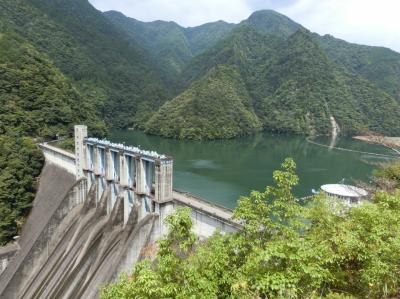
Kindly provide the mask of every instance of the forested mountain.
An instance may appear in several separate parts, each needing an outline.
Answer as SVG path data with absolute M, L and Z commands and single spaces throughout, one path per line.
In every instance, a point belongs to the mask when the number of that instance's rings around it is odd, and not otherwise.
M 311 33 L 301 28 L 287 38 L 271 34 L 267 35 L 247 23 L 243 23 L 233 31 L 229 37 L 207 51 L 192 60 L 182 74 L 184 85 L 191 88 L 208 76 L 208 71 L 218 66 L 232 66 L 237 69 L 251 99 L 251 106 L 263 128 L 271 131 L 300 134 L 330 134 L 332 130 L 332 117 L 338 124 L 342 133 L 347 135 L 369 131 L 391 134 L 400 134 L 400 128 L 397 122 L 400 117 L 400 107 L 394 98 L 377 88 L 373 83 L 335 63 L 319 45 Z M 180 104 L 187 96 L 187 90 L 160 109 L 165 116 L 165 111 L 174 111 L 174 117 L 166 118 L 157 113 L 147 125 L 148 132 L 169 136 L 163 129 L 181 123 L 181 128 L 193 125 L 192 130 L 197 135 L 183 136 L 178 133 L 171 136 L 200 139 L 211 137 L 210 131 L 200 129 L 190 116 L 197 108 L 188 106 L 180 111 Z M 224 136 L 230 138 L 253 130 L 249 129 L 234 130 L 230 127 L 230 132 L 237 133 Z M 205 123 L 219 122 L 212 113 L 204 113 Z M 196 99 L 206 105 L 199 91 Z M 210 85 L 203 88 L 211 89 L 215 87 Z M 229 68 L 222 68 L 224 72 L 229 72 Z
M 36 186 L 36 178 L 40 172 L 43 161 L 42 154 L 35 144 L 38 137 L 52 138 L 57 134 L 64 136 L 70 133 L 74 124 L 83 122 L 87 123 L 95 135 L 102 136 L 105 132 L 106 128 L 103 121 L 99 118 L 93 98 L 86 99 L 54 65 L 49 58 L 24 39 L 15 33 L 0 33 L 0 176 L 0 245 L 5 243 L 17 234 L 17 224 L 23 223 L 22 219 L 28 212 L 35 194 Z
M 134 40 L 144 45 L 170 76 L 179 80 L 174 83 L 177 97 L 163 106 L 146 125 L 146 131 L 170 137 L 189 138 L 209 138 L 232 137 L 253 131 L 253 125 L 244 130 L 243 124 L 237 124 L 234 130 L 230 123 L 226 128 L 227 135 L 222 134 L 223 128 L 213 135 L 215 127 L 208 124 L 220 122 L 214 113 L 198 113 L 199 106 L 187 104 L 192 102 L 201 103 L 201 112 L 208 106 L 211 112 L 223 97 L 216 98 L 218 91 L 200 91 L 201 86 L 209 90 L 213 85 L 201 84 L 208 81 L 211 73 L 217 68 L 223 73 L 233 71 L 241 77 L 238 81 L 244 82 L 247 93 L 250 97 L 251 109 L 266 130 L 303 134 L 330 134 L 333 120 L 338 123 L 342 134 L 351 134 L 372 131 L 388 134 L 400 134 L 400 129 L 397 124 L 400 114 L 400 109 L 398 105 L 400 80 L 400 54 L 388 49 L 351 44 L 333 37 L 314 34 L 285 16 L 270 10 L 254 12 L 248 19 L 236 25 L 219 22 L 186 29 L 175 23 L 158 21 L 147 23 L 128 18 L 118 12 L 109 12 L 105 13 L 112 22 L 123 29 Z M 197 52 L 192 39 L 203 42 L 204 46 Z M 192 117 L 201 115 L 202 120 L 201 125 Z M 188 32 L 203 32 L 196 37 L 188 35 Z
M 240 25 L 246 24 L 249 25 L 263 33 L 268 34 L 274 35 L 285 38 L 289 37 L 291 35 L 300 29 L 304 29 L 301 25 L 293 21 L 287 17 L 279 13 L 272 10 L 261 10 L 253 13 L 248 19 L 243 21 Z
M 149 22 L 142 22 L 132 18 L 129 18 L 119 12 L 113 11 L 108 11 L 103 14 L 108 18 L 116 25 L 120 27 L 132 40 L 140 44 L 149 51 L 153 57 L 163 69 L 167 77 L 166 80 L 170 82 L 176 82 L 176 77 L 193 57 L 216 44 L 221 39 L 227 35 L 235 25 L 221 21 L 212 23 L 208 23 L 197 27 L 185 28 L 174 22 L 159 21 Z
M 195 80 L 199 80 L 218 65 L 234 65 L 245 85 L 252 102 L 252 108 L 266 129 L 302 133 L 328 133 L 329 124 L 325 122 L 331 116 L 335 117 L 345 133 L 376 129 L 381 132 L 395 134 L 397 129 L 379 121 L 372 121 L 369 109 L 371 102 L 382 104 L 386 103 L 375 118 L 390 122 L 398 110 L 381 90 L 385 91 L 392 97 L 399 100 L 400 84 L 400 54 L 388 49 L 351 44 L 331 37 L 308 33 L 314 46 L 295 49 L 300 43 L 287 43 L 296 32 L 308 32 L 301 25 L 278 13 L 268 10 L 256 12 L 238 25 L 231 24 L 221 21 L 190 28 L 184 28 L 173 22 L 156 21 L 147 23 L 128 18 L 117 12 L 102 13 L 93 8 L 87 0 L 15 0 L 5 0 L 0 3 L 0 32 L 16 32 L 39 51 L 44 53 L 69 80 L 85 100 L 93 104 L 98 115 L 106 119 L 109 126 L 123 127 L 134 126 L 144 128 L 146 122 L 165 102 L 185 92 Z M 294 96 L 293 105 L 297 125 L 286 123 L 293 117 L 278 114 L 290 88 L 300 89 L 300 94 Z M 329 83 L 319 78 L 325 78 L 323 73 L 331 73 L 333 85 L 339 84 L 346 93 L 333 95 L 326 87 Z M 295 71 L 303 74 L 301 81 L 294 84 L 292 79 L 284 76 Z M 308 100 L 318 111 L 311 112 L 300 109 Z M 361 100 L 359 95 L 354 95 L 354 85 L 363 91 L 365 100 Z M 302 69 L 296 69 L 299 56 L 305 59 Z M 339 102 L 332 99 L 342 97 L 341 107 L 337 106 Z M 348 119 L 349 114 L 340 110 L 352 111 L 352 120 Z M 310 85 L 319 87 L 310 91 L 305 88 Z M 392 113 L 385 113 L 386 105 Z M 320 70 L 319 65 L 330 65 Z M 348 83 L 356 81 L 351 88 Z M 294 69 L 282 71 L 285 67 Z M 320 76 L 314 75 L 323 70 Z M 286 91 L 284 86 L 291 86 Z
M 227 36 L 232 30 L 236 25 L 222 21 L 218 21 L 216 22 L 208 23 L 195 27 L 185 28 L 185 33 L 191 47 L 191 50 L 194 56 L 197 55 L 213 46 L 220 40 Z
M 265 70 L 265 81 L 272 89 L 267 90 L 263 99 L 263 106 L 260 110 L 265 127 L 280 132 L 292 132 L 300 134 L 305 132 L 312 135 L 319 134 L 330 134 L 332 129 L 330 118 L 333 117 L 339 125 L 342 133 L 349 135 L 369 131 L 391 134 L 400 134 L 400 127 L 396 124 L 400 117 L 400 106 L 392 97 L 374 87 L 371 83 L 359 76 L 348 72 L 335 64 L 321 49 L 308 31 L 300 30 L 288 38 L 283 48 L 279 50 L 276 59 Z
M 326 35 L 322 37 L 315 35 L 317 41 L 321 47 L 327 54 L 331 58 L 338 64 L 343 66 L 351 72 L 359 74 L 374 83 L 380 88 L 396 98 L 396 99 L 400 101 L 400 54 L 387 48 L 366 46 L 346 42 L 329 35 Z
M 86 98 L 71 84 L 70 80 L 63 75 L 46 56 L 25 40 L 14 33 L 5 33 L 0 35 L 0 134 L 12 133 L 25 136 L 40 137 L 53 137 L 57 134 L 63 136 L 68 135 L 74 124 L 84 121 L 88 123 L 94 134 L 99 136 L 104 135 L 106 128 L 104 123 L 97 114 L 96 105 L 93 98 Z
M 94 98 L 98 105 L 98 109 L 107 120 L 109 125 L 124 126 L 141 123 L 141 119 L 153 109 L 157 108 L 167 97 L 167 93 L 161 81 L 158 69 L 144 50 L 125 35 L 121 30 L 117 28 L 104 16 L 90 5 L 87 0 L 2 0 L 0 4 L 0 32 L 15 31 L 25 38 L 42 52 L 46 53 L 58 68 L 74 82 L 77 87 L 88 97 Z
M 387 48 L 361 45 L 347 42 L 329 35 L 320 36 L 314 32 L 313 37 L 323 50 L 328 57 L 341 66 L 343 66 L 350 72 L 358 74 L 377 85 L 381 89 L 387 92 L 400 101 L 400 54 Z M 296 23 L 285 16 L 270 10 L 264 10 L 253 13 L 247 20 L 241 22 L 252 26 L 262 32 L 286 38 L 300 29 L 305 29 L 300 24 Z
M 147 132 L 151 133 L 160 134 L 169 137 L 197 139 L 201 136 L 208 139 L 223 138 L 229 138 L 254 132 L 261 129 L 261 125 L 253 110 L 250 96 L 242 79 L 237 68 L 230 66 L 217 65 L 199 80 L 193 83 L 192 86 L 179 96 L 163 105 L 159 111 L 151 118 L 147 124 Z

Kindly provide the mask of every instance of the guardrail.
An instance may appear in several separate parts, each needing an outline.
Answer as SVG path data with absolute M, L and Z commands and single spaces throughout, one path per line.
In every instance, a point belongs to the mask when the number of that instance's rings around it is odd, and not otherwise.
M 233 211 L 229 209 L 216 204 L 205 200 L 201 198 L 196 197 L 190 193 L 176 190 L 173 190 L 173 199 L 177 202 L 187 206 L 197 211 L 215 218 L 222 220 L 231 226 L 239 228 L 241 227 L 240 223 L 232 219 Z

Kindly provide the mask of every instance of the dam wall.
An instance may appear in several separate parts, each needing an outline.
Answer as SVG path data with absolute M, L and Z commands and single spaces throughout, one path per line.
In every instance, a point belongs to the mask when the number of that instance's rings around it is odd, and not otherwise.
M 18 243 L 12 243 L 8 245 L 3 247 L 0 247 L 0 274 L 7 268 L 8 264 L 11 259 L 16 253 L 20 248 L 19 249 Z
M 164 218 L 180 206 L 189 207 L 192 211 L 192 217 L 195 231 L 200 238 L 208 238 L 217 229 L 223 232 L 231 232 L 238 228 L 238 224 L 231 220 L 232 211 L 211 203 L 185 192 L 173 190 L 173 158 L 156 152 L 144 150 L 138 147 L 112 143 L 106 140 L 102 140 L 87 137 L 87 130 L 85 126 L 75 126 L 75 165 L 77 178 L 84 177 L 88 180 L 88 190 L 93 184 L 96 186 L 95 191 L 97 200 L 101 199 L 103 191 L 109 188 L 111 192 L 110 201 L 108 205 L 110 211 L 118 198 L 122 198 L 124 206 L 124 222 L 126 222 L 131 208 L 134 203 L 138 203 L 140 207 L 140 218 L 149 213 L 156 213 L 160 215 L 159 232 L 159 237 L 165 234 L 165 229 L 163 223 Z
M 65 211 L 60 215 L 60 207 L 64 207 L 68 195 L 76 182 L 75 177 L 63 168 L 61 168 L 50 162 L 46 162 L 41 174 L 39 183 L 39 187 L 34 201 L 32 210 L 23 228 L 22 233 L 17 242 L 18 248 L 11 257 L 9 255 L 9 263 L 0 276 L 0 298 L 13 298 L 19 286 L 25 278 L 27 273 L 31 271 L 36 263 L 36 259 L 42 252 L 47 250 L 48 243 L 51 232 L 55 224 L 54 221 L 58 214 L 62 219 L 69 211 Z
M 172 158 L 153 152 L 87 137 L 87 128 L 78 125 L 75 129 L 75 155 L 46 143 L 39 145 L 45 155 L 46 163 L 41 173 L 39 188 L 32 209 L 18 241 L 6 247 L 0 248 L 0 298 L 98 298 L 100 287 L 116 279 L 121 272 L 130 272 L 136 262 L 144 258 L 153 258 L 157 250 L 156 242 L 168 232 L 163 220 L 179 207 L 190 207 L 194 226 L 193 230 L 201 240 L 211 236 L 216 229 L 224 233 L 240 229 L 240 225 L 231 220 L 232 211 L 196 197 L 188 193 L 172 189 L 173 163 Z
M 65 170 L 71 174 L 75 175 L 76 171 L 75 160 L 75 155 L 65 150 L 56 147 L 51 145 L 48 143 L 43 143 L 45 144 L 40 144 L 38 145 L 39 147 L 42 151 L 45 157 L 45 160 L 49 163 L 51 163 Z

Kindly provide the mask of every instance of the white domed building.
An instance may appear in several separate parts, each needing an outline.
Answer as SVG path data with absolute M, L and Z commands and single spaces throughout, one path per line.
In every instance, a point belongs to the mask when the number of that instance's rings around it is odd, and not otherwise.
M 346 204 L 351 205 L 357 205 L 363 203 L 367 199 L 368 193 L 367 191 L 361 188 L 355 186 L 343 184 L 328 184 L 321 186 L 321 189 L 326 195 L 337 198 L 341 200 Z

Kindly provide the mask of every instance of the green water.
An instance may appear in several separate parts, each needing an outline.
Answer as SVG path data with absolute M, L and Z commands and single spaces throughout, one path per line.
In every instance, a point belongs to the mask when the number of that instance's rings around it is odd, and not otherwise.
M 231 140 L 205 141 L 184 141 L 151 136 L 138 131 L 115 131 L 110 134 L 110 140 L 128 145 L 140 145 L 142 149 L 156 150 L 158 153 L 170 155 L 174 158 L 174 188 L 188 192 L 228 207 L 234 207 L 239 196 L 246 195 L 252 190 L 264 190 L 265 186 L 272 184 L 272 172 L 279 167 L 282 161 L 287 157 L 292 157 L 297 164 L 297 172 L 300 178 L 300 185 L 294 190 L 297 196 L 311 195 L 311 188 L 317 189 L 323 184 L 340 182 L 343 178 L 345 183 L 353 183 L 361 180 L 368 182 L 371 171 L 375 168 L 374 163 L 391 159 L 372 155 L 334 150 L 308 143 L 304 137 L 263 134 L 249 137 Z M 377 145 L 373 145 L 349 139 L 340 139 L 335 146 L 361 151 L 388 154 L 392 154 L 389 150 Z M 330 144 L 328 139 L 321 138 L 316 141 L 326 144 Z

